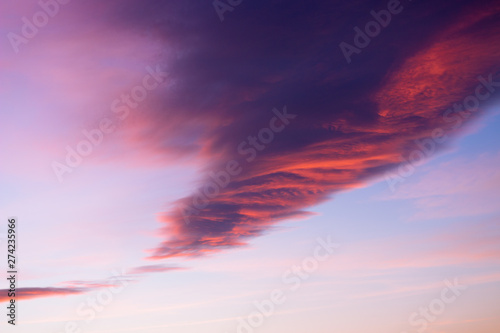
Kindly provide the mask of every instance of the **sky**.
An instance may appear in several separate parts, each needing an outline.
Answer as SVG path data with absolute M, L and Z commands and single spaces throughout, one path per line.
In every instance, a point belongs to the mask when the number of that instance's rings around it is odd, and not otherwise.
M 192 0 L 142 1 L 21 0 L 1 3 L 0 103 L 0 219 L 1 271 L 1 332 L 82 333 L 133 332 L 291 332 L 498 333 L 500 326 L 500 171 L 500 23 L 500 1 L 396 1 Z M 15 218 L 16 251 L 15 296 L 11 296 L 8 268 L 8 220 Z

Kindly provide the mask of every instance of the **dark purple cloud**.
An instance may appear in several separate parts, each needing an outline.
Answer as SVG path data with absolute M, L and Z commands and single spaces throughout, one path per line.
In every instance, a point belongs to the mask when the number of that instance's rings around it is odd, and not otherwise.
M 156 259 L 183 256 L 197 256 L 244 244 L 250 239 L 269 231 L 278 221 L 306 216 L 311 207 L 330 198 L 334 193 L 356 187 L 398 166 L 402 157 L 414 148 L 415 140 L 429 137 L 437 127 L 451 136 L 459 134 L 453 122 L 442 118 L 447 109 L 474 92 L 480 75 L 486 77 L 499 71 L 500 4 L 496 1 L 401 1 L 402 8 L 381 31 L 347 61 L 339 45 L 343 42 L 355 45 L 355 27 L 362 29 L 373 19 L 371 11 L 379 12 L 388 8 L 388 1 L 343 1 L 245 0 L 220 21 L 211 1 L 178 0 L 145 2 L 128 0 L 99 3 L 93 1 L 77 4 L 83 15 L 97 17 L 114 29 L 141 35 L 161 43 L 165 47 L 155 56 L 168 72 L 168 90 L 158 97 L 136 118 L 141 127 L 135 139 L 158 154 L 195 158 L 203 165 L 199 184 L 204 192 L 213 180 L 208 174 L 233 171 L 229 184 L 221 178 L 217 194 L 202 204 L 197 192 L 174 203 L 173 209 L 162 214 L 164 241 L 152 251 L 151 258 Z M 297 115 L 285 124 L 273 110 L 283 113 L 285 105 L 289 114 Z M 260 135 L 269 142 L 251 149 L 253 137 Z M 464 124 L 477 117 L 477 112 L 463 117 Z M 280 128 L 285 125 L 282 130 L 271 133 L 263 128 Z
M 355 26 L 362 27 L 373 18 L 369 11 L 387 9 L 387 2 L 289 1 L 250 1 L 241 3 L 221 24 L 207 2 L 188 1 L 143 7 L 140 16 L 130 7 L 124 6 L 119 18 L 130 28 L 153 33 L 165 43 L 165 65 L 170 72 L 171 88 L 143 118 L 148 129 L 140 139 L 165 154 L 184 150 L 186 154 L 196 154 L 205 164 L 200 189 L 219 194 L 203 202 L 197 193 L 179 200 L 173 209 L 162 215 L 164 241 L 150 255 L 155 259 L 183 256 L 198 256 L 245 244 L 251 238 L 265 233 L 277 222 L 306 215 L 310 207 L 330 198 L 333 193 L 359 186 L 400 164 L 402 156 L 414 148 L 414 140 L 429 137 L 434 129 L 441 128 L 451 135 L 457 134 L 441 115 L 450 107 L 472 93 L 479 82 L 477 76 L 498 72 L 499 5 L 493 2 L 447 1 L 437 3 L 429 1 L 402 2 L 403 10 L 348 64 L 338 45 L 343 41 L 353 44 Z M 261 150 L 255 149 L 257 156 L 253 161 L 248 136 L 257 136 L 274 118 L 273 107 L 281 112 L 286 104 L 287 112 L 297 116 Z M 208 173 L 226 170 L 230 161 L 238 161 L 232 168 L 235 173 L 228 184 L 215 189 Z M 246 140 L 245 153 L 240 155 L 237 148 Z

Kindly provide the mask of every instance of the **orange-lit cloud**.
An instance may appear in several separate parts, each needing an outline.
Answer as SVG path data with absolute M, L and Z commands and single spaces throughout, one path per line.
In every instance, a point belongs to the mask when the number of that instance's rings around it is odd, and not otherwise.
M 446 110 L 475 92 L 479 76 L 497 75 L 500 45 L 495 42 L 500 30 L 494 19 L 500 12 L 499 5 L 486 7 L 477 4 L 459 11 L 449 24 L 436 24 L 437 31 L 419 44 L 413 53 L 396 53 L 397 61 L 388 61 L 383 56 L 383 46 L 371 46 L 370 50 L 381 62 L 380 70 L 362 62 L 358 66 L 369 68 L 364 77 L 353 68 L 350 85 L 344 85 L 342 76 L 326 69 L 328 62 L 323 63 L 329 80 L 317 82 L 323 75 L 306 66 L 310 74 L 300 78 L 285 65 L 275 76 L 277 81 L 263 80 L 275 70 L 265 67 L 252 72 L 252 78 L 231 86 L 221 85 L 219 90 L 203 96 L 196 95 L 206 83 L 210 74 L 213 80 L 232 79 L 232 74 L 222 65 L 220 73 L 207 72 L 200 53 L 188 54 L 172 77 L 177 83 L 176 95 L 167 94 L 163 101 L 167 111 L 148 113 L 152 144 L 173 142 L 172 136 L 159 132 L 171 127 L 170 119 L 183 119 L 184 127 L 176 129 L 176 133 L 195 134 L 190 141 L 205 161 L 204 173 L 222 172 L 229 161 L 236 160 L 242 171 L 233 177 L 227 186 L 219 186 L 218 193 L 200 205 L 200 194 L 215 183 L 208 175 L 199 182 L 199 191 L 177 201 L 172 209 L 162 215 L 164 241 L 151 254 L 151 258 L 192 257 L 209 254 L 235 246 L 245 245 L 253 237 L 263 234 L 279 221 L 307 216 L 310 207 L 329 199 L 334 193 L 358 187 L 400 164 L 403 157 L 415 147 L 414 140 L 428 138 L 438 128 L 451 137 L 462 131 L 442 116 Z M 247 141 L 269 125 L 273 116 L 272 107 L 282 110 L 283 103 L 295 118 L 262 149 L 256 147 L 256 158 L 250 161 L 237 149 L 241 142 Z M 215 49 L 213 45 L 203 45 L 199 51 L 213 52 L 225 60 L 235 47 Z M 257 57 L 264 53 L 261 40 L 252 39 L 244 41 L 253 45 L 252 56 Z M 253 63 L 251 58 L 244 58 L 227 60 L 244 72 L 245 62 Z M 477 115 L 470 113 L 461 120 L 466 124 Z M 304 43 L 304 52 L 313 52 L 315 46 Z M 395 38 L 402 43 L 406 43 L 400 32 Z M 290 64 L 297 60 L 292 57 L 283 61 Z M 194 105 L 204 105 L 202 111 Z M 232 37 L 222 34 L 221 39 Z M 258 84 L 261 90 L 253 89 Z

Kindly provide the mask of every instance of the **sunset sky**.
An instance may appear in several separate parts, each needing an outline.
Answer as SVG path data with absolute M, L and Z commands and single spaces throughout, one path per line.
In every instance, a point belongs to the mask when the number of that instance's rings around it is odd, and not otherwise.
M 2 1 L 1 6 L 0 107 L 0 219 L 0 277 L 0 332 L 32 333 L 287 332 L 500 333 L 500 1 L 402 0 L 379 1 L 209 0 L 86 0 Z M 8 324 L 7 219 L 17 217 L 17 255 L 16 326 Z

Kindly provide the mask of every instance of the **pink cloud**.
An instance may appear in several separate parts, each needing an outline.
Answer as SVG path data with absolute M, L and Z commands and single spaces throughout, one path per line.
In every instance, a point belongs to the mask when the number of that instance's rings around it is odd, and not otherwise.
M 44 297 L 65 296 L 86 293 L 89 289 L 81 288 L 66 288 L 48 287 L 43 288 L 17 288 L 15 300 L 22 300 L 38 298 Z M 0 292 L 0 302 L 9 302 L 11 298 L 8 296 L 9 290 L 7 289 L 2 289 Z
M 144 266 L 139 266 L 129 270 L 128 274 L 138 274 L 155 273 L 159 273 L 171 271 L 181 270 L 185 270 L 188 268 L 180 267 L 174 267 L 162 265 L 148 265 Z

